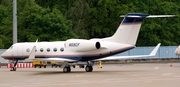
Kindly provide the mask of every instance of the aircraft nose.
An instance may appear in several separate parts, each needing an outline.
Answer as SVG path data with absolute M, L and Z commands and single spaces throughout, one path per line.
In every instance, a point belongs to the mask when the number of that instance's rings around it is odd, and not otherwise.
M 1 54 L 1 57 L 4 58 L 7 56 L 7 50 Z
M 4 58 L 5 56 L 5 52 L 1 54 L 1 57 Z

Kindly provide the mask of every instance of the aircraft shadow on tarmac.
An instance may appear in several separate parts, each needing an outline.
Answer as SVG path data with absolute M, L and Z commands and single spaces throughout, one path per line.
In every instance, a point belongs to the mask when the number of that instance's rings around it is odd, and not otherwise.
M 115 73 L 123 73 L 128 72 L 132 73 L 130 72 L 134 73 L 145 72 L 150 72 L 146 70 L 108 70 L 106 71 L 95 71 L 91 72 L 81 71 L 72 71 L 69 73 L 65 73 L 62 71 L 44 71 L 31 73 L 31 75 L 49 75 L 60 74 L 64 75 L 62 74 L 75 74 L 79 73 L 90 74 L 105 73 L 109 74 L 110 72 L 110 74 Z

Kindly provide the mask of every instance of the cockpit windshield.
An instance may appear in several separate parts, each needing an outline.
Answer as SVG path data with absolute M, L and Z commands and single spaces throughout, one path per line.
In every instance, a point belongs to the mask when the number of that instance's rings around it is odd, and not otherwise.
M 12 49 L 14 47 L 12 46 L 8 49 Z

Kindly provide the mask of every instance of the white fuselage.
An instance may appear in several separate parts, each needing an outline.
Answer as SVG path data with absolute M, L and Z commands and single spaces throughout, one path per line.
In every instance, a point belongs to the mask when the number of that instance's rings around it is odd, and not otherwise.
M 28 58 L 33 47 L 34 46 L 36 46 L 35 58 L 65 58 L 74 60 L 79 61 L 84 61 L 97 59 L 109 56 L 134 48 L 134 46 L 125 44 L 118 44 L 120 43 L 102 41 L 100 42 L 101 46 L 99 49 L 91 49 L 88 45 L 90 46 L 92 46 L 88 44 L 88 43 L 84 43 L 84 41 L 79 41 L 78 39 L 78 42 L 70 43 L 66 41 L 52 42 L 39 42 L 19 43 L 15 44 L 11 47 L 3 54 L 2 53 L 2 57 L 7 58 L 5 59 L 11 58 L 20 59 L 24 59 Z M 87 40 L 90 41 L 92 40 Z

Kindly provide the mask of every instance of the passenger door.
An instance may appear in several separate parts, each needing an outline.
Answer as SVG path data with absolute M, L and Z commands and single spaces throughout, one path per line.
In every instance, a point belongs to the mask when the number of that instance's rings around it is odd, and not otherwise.
M 23 47 L 25 46 L 22 45 L 18 47 L 18 52 L 17 50 L 18 53 L 18 55 L 21 59 L 24 55 L 23 54 Z

